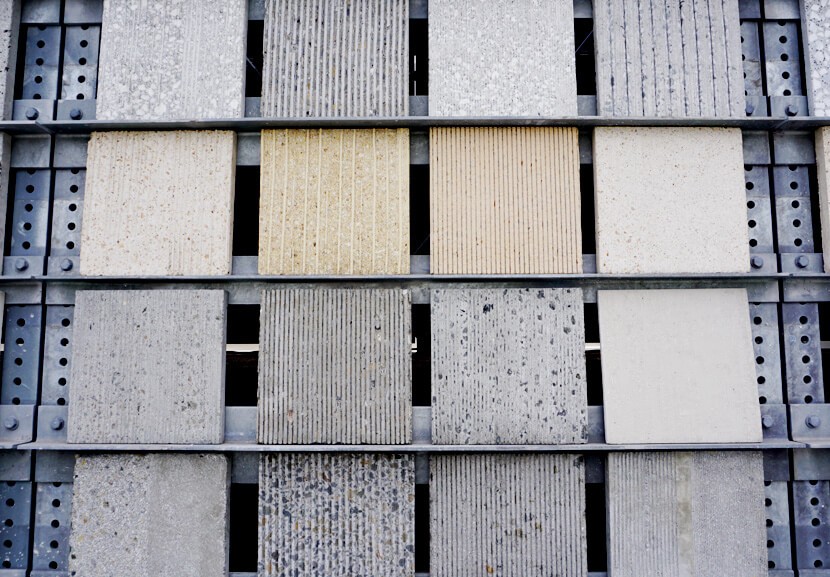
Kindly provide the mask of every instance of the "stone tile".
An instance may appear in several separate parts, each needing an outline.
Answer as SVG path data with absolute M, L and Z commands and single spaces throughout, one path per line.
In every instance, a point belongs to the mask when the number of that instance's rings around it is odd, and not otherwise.
M 225 315 L 225 292 L 217 290 L 108 290 L 88 291 L 80 290 L 76 294 L 72 339 L 73 349 L 69 392 L 68 441 L 72 443 L 151 443 L 218 444 L 224 440 Z
M 816 130 L 815 137 L 815 143 L 817 170 L 817 176 L 819 191 L 819 205 L 822 234 L 822 253 L 829 256 L 825 260 L 825 271 L 830 273 L 830 128 L 824 127 Z
M 801 0 L 802 32 L 804 36 L 805 55 L 804 56 L 810 105 L 810 114 L 814 116 L 830 116 L 830 0 Z
M 594 166 L 597 256 L 597 266 L 600 273 L 622 274 L 637 273 L 710 273 L 749 272 L 749 253 L 742 139 L 740 130 L 719 128 L 627 128 L 610 127 L 594 129 Z
M 228 501 L 230 473 L 227 457 L 219 454 L 140 454 L 78 456 L 75 461 L 69 567 L 72 575 L 88 577 L 145 577 L 149 575 L 160 577 L 226 577 L 228 569 Z
M 21 6 L 21 0 L 6 0 L 0 4 L 0 71 L 4 71 L 0 76 L 0 119 L 9 120 L 12 116 L 12 107 L 14 96 L 14 88 L 18 47 Z
M 235 134 L 231 132 L 209 131 L 171 131 L 167 132 L 123 132 L 93 133 L 89 141 L 81 247 L 80 272 L 85 276 L 196 275 L 228 275 L 231 269 L 233 214 L 235 179 Z
M 643 443 L 721 443 L 762 441 L 760 414 L 746 289 L 680 289 L 676 290 L 599 290 L 598 301 L 606 442 L 610 444 Z
M 439 444 L 564 444 L 587 442 L 584 312 L 581 289 L 442 289 L 431 291 L 432 369 L 432 442 Z

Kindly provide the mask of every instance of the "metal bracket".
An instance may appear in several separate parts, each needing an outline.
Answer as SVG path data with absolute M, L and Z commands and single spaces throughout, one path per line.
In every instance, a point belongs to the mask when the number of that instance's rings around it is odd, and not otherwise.
M 74 319 L 74 307 L 69 305 L 48 305 L 46 311 L 46 324 L 44 344 L 43 374 L 41 392 L 41 404 L 65 406 L 68 400 L 72 353 L 72 323 Z
M 67 435 L 67 423 L 68 407 L 56 405 L 40 405 L 38 409 L 37 431 L 36 440 L 40 442 L 66 443 Z
M 765 508 L 767 528 L 767 549 L 769 568 L 781 570 L 789 570 L 793 567 L 792 562 L 790 532 L 789 501 L 787 482 L 765 482 Z
M 0 485 L 0 541 L 3 545 L 0 549 L 0 568 L 6 570 L 10 569 L 22 571 L 23 576 L 28 568 L 30 515 L 32 499 L 32 482 L 2 481 Z M 14 573 L 8 573 L 4 575 L 14 575 Z
M 42 305 L 29 305 L 17 306 L 6 306 L 5 325 L 5 349 L 3 357 L 2 378 L 2 390 L 0 390 L 0 403 L 15 405 L 32 405 L 37 402 L 41 345 Z
M 818 304 L 783 303 L 782 308 L 782 317 L 788 398 L 790 404 L 799 404 L 824 403 L 824 396 L 819 327 Z
M 86 170 L 77 168 L 55 170 L 55 189 L 52 213 L 51 241 L 50 256 L 48 262 L 48 274 L 52 276 L 77 276 L 79 272 L 79 264 Z
M 758 388 L 759 400 L 762 406 L 769 404 L 780 404 L 784 402 L 781 374 L 778 308 L 776 304 L 768 303 L 766 304 L 749 304 L 749 310 L 753 340 L 753 346 L 756 359 L 763 359 L 763 363 L 755 363 Z M 784 424 L 784 436 L 786 439 L 786 414 Z
M 69 557 L 69 538 L 71 523 L 72 483 L 55 482 L 37 483 L 34 536 L 31 577 L 69 577 L 68 565 Z
M 830 404 L 793 404 L 789 406 L 792 437 L 794 441 L 807 443 L 810 448 L 830 448 Z
M 30 405 L 0 405 L 0 449 L 10 449 L 19 444 L 32 441 L 34 430 L 34 406 Z
M 830 560 L 830 518 L 827 506 L 830 501 L 830 482 L 815 480 L 793 482 L 793 504 L 796 546 L 796 563 L 799 568 L 806 567 L 819 569 L 827 565 Z M 799 575 L 805 575 L 805 571 L 799 570 Z

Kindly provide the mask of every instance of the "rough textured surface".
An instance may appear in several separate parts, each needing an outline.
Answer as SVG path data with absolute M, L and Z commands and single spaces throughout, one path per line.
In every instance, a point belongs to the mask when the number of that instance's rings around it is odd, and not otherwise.
M 356 454 L 276 454 L 261 456 L 259 487 L 259 577 L 295 576 L 334 577 L 368 576 L 411 577 L 414 573 L 414 510 L 415 488 L 414 456 Z
M 600 273 L 708 273 L 749 272 L 749 254 L 746 198 L 741 131 L 736 129 L 706 128 L 601 128 L 594 129 L 594 167 L 597 255 L 597 266 Z
M 609 453 L 606 473 L 609 531 L 608 574 L 617 577 L 640 577 L 644 575 L 666 577 L 719 577 L 729 575 L 748 577 L 767 577 L 763 458 L 760 452 L 666 452 L 662 453 Z
M 430 130 L 430 223 L 431 271 L 437 274 L 468 273 L 582 273 L 582 251 L 579 172 L 578 134 L 575 128 L 539 128 L 434 128 Z
M 577 114 L 577 96 L 574 48 L 573 0 L 475 0 L 464 2 L 453 0 L 429 0 L 429 113 L 434 116 L 569 116 Z
M 825 271 L 830 273 L 830 128 L 824 127 L 816 130 L 815 141 L 818 185 L 822 234 L 822 253 L 829 256 L 825 260 Z
M 264 56 L 261 110 L 264 117 L 317 117 L 408 116 L 409 46 L 409 0 L 300 0 L 296 1 L 266 0 L 264 32 Z
M 235 134 L 231 132 L 207 131 L 173 131 L 169 132 L 123 132 L 93 133 L 89 143 L 82 233 L 80 270 L 82 275 L 230 275 L 235 177 Z
M 14 90 L 15 72 L 17 56 L 21 0 L 6 0 L 0 3 L 0 119 L 11 119 Z M 5 171 L 5 164 L 2 169 Z
M 221 443 L 224 437 L 225 291 L 180 290 L 114 291 L 77 291 L 74 315 L 73 348 L 68 426 L 68 441 L 78 443 Z
M 411 308 L 409 291 L 376 289 L 290 289 L 264 291 L 261 305 L 259 366 L 258 441 L 266 444 L 317 443 L 373 444 L 410 443 L 412 437 Z
M 537 454 L 533 455 L 434 455 L 430 457 L 430 573 L 435 577 L 477 577 L 487 575 L 498 577 L 541 575 L 583 576 L 587 575 L 584 472 L 583 457 L 578 455 Z
M 161 577 L 225 577 L 228 570 L 228 526 L 229 463 L 224 455 L 176 454 L 125 455 L 78 456 L 75 463 L 72 505 L 72 529 L 70 535 L 70 570 L 73 575 L 88 577 L 145 577 L 149 575 Z
M 0 133 L 0 232 L 0 254 L 6 254 L 5 249 L 6 209 L 8 205 L 8 199 L 11 169 L 11 159 L 12 137 L 4 133 Z
M 439 444 L 558 444 L 579 443 L 587 441 L 587 403 L 584 342 L 585 338 L 582 293 L 580 289 L 452 289 L 431 291 L 432 369 L 432 441 Z
M 99 120 L 127 119 L 164 120 L 199 118 L 236 118 L 244 115 L 247 10 L 246 0 L 155 0 L 151 2 L 127 0 L 104 0 L 96 112 Z
M 830 116 L 830 0 L 801 0 L 802 31 L 805 37 L 805 64 L 810 104 L 810 113 L 814 116 Z
M 598 299 L 606 442 L 612 444 L 637 443 L 679 443 L 758 442 L 762 440 L 751 330 L 749 320 L 746 289 L 681 289 L 677 290 L 598 291 Z
M 596 54 L 597 102 L 598 114 L 603 116 L 722 117 L 745 117 L 745 102 L 738 0 L 615 0 L 608 2 L 596 2 L 594 8 L 594 25 Z

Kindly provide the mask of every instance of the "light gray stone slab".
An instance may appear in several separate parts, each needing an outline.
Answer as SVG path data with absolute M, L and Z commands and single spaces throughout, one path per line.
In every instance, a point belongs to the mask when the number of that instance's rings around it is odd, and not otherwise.
M 151 575 L 159 577 L 226 577 L 228 569 L 228 505 L 230 470 L 226 456 L 218 454 L 138 454 L 78 456 L 75 461 L 69 567 L 72 575 L 88 577 L 145 577 Z
M 810 106 L 810 114 L 814 116 L 830 116 L 830 0 L 801 0 L 802 32 L 804 36 L 804 57 Z
M 675 290 L 599 290 L 597 296 L 600 331 L 605 430 L 606 442 L 610 444 L 643 443 L 707 443 L 758 442 L 762 439 L 752 339 L 746 289 L 679 289 Z
M 584 315 L 581 289 L 450 289 L 431 291 L 432 441 L 439 444 L 566 444 L 587 442 Z
M 0 3 L 0 119 L 11 119 L 18 47 L 21 6 L 21 0 L 6 0 Z
M 572 0 L 475 0 L 464 2 L 452 0 L 429 0 L 429 112 L 433 116 L 577 116 L 577 101 Z
M 414 573 L 414 528 L 415 470 L 414 457 L 410 455 L 333 454 L 273 454 L 261 456 L 259 486 L 259 577 L 349 577 L 357 575 L 393 577 L 412 577 Z
M 609 453 L 606 472 L 608 517 L 608 574 L 617 577 L 640 577 L 644 575 L 666 577 L 720 577 L 728 575 L 746 577 L 767 577 L 766 529 L 765 524 L 763 459 L 761 452 L 673 452 L 645 453 Z
M 212 290 L 77 291 L 74 315 L 73 350 L 69 390 L 68 439 L 69 443 L 173 443 L 218 444 L 224 440 L 225 312 L 226 297 L 224 291 Z
M 817 177 L 819 192 L 819 204 L 821 228 L 822 248 L 823 254 L 830 255 L 830 127 L 816 129 L 815 136 L 815 145 L 817 172 Z M 825 272 L 830 271 L 830 257 L 824 259 Z

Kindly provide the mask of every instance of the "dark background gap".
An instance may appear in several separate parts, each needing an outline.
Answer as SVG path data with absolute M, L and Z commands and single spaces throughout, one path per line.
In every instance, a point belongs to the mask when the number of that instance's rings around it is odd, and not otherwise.
M 410 254 L 415 255 L 430 255 L 429 228 L 430 207 L 429 188 L 429 165 L 410 165 Z
M 248 20 L 246 72 L 246 78 L 245 97 L 261 97 L 262 87 L 263 49 L 264 21 L 258 20 Z
M 586 369 L 587 397 L 589 406 L 603 405 L 602 373 L 601 366 L 601 351 L 586 351 Z M 584 303 L 585 339 L 586 343 L 599 343 L 599 333 L 598 308 L 596 303 Z
M 233 256 L 258 256 L 260 170 L 260 166 L 236 166 L 236 172 L 233 221 L 233 237 L 232 252 Z
M 596 81 L 594 47 L 593 30 L 593 19 L 574 18 L 575 42 L 575 62 L 577 86 L 577 95 L 596 95 Z
M 428 94 L 428 23 L 426 19 L 409 19 L 409 49 L 410 57 L 409 68 L 410 72 L 409 83 L 409 96 L 422 96 Z
M 414 406 L 431 406 L 431 319 L 430 304 L 412 304 L 412 322 L 413 338 L 417 339 L 418 347 L 417 352 L 412 355 L 412 397 Z
M 580 183 L 581 205 L 582 247 L 583 254 L 596 254 L 595 224 L 594 183 L 593 164 L 580 164 Z
M 606 522 L 606 507 L 605 484 L 597 483 L 586 483 L 585 487 L 586 495 L 586 525 L 587 547 L 587 571 L 592 572 L 605 572 L 607 567 Z
M 258 511 L 258 484 L 231 484 L 229 503 L 229 572 L 256 572 L 258 560 L 258 528 L 259 524 Z
M 226 357 L 225 398 L 226 406 L 257 406 L 258 372 L 258 352 L 227 352 Z M 227 312 L 227 344 L 246 344 L 259 343 L 259 305 L 228 305 Z
M 430 502 L 429 485 L 415 484 L 415 534 L 414 538 L 415 554 L 415 571 L 419 573 L 428 573 L 430 568 L 430 517 L 429 510 Z

